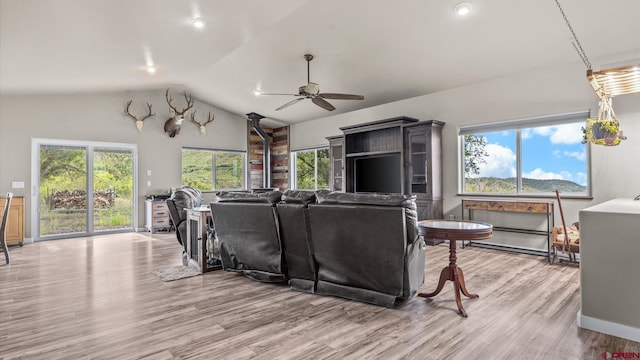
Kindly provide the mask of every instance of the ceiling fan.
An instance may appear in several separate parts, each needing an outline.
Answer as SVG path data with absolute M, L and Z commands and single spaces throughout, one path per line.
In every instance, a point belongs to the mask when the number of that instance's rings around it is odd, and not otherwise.
M 307 78 L 308 82 L 305 86 L 300 86 L 298 90 L 298 94 L 270 93 L 258 93 L 261 95 L 283 95 L 296 96 L 297 98 L 284 104 L 276 109 L 275 110 L 281 110 L 297 103 L 305 99 L 311 99 L 313 103 L 320 107 L 329 111 L 335 110 L 334 106 L 325 100 L 326 99 L 355 100 L 363 100 L 364 96 L 360 95 L 333 93 L 320 93 L 319 85 L 316 83 L 310 82 L 310 62 L 313 58 L 313 55 L 309 54 L 305 54 L 304 57 L 307 62 Z

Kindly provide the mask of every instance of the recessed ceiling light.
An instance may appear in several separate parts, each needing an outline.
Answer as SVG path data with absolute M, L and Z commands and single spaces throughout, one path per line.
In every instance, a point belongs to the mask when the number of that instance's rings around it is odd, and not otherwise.
M 148 65 L 146 69 L 149 74 L 154 74 L 156 72 L 157 68 L 153 65 Z
M 469 14 L 473 9 L 473 5 L 470 3 L 464 2 L 458 4 L 454 7 L 455 13 L 459 16 L 465 16 Z
M 197 17 L 199 18 L 194 18 L 190 20 L 190 22 L 195 28 L 200 29 L 204 28 L 207 22 L 207 20 L 203 18 Z
M 253 90 L 253 94 L 257 96 L 258 96 L 262 95 L 262 91 L 258 89 L 254 89 L 256 90 Z

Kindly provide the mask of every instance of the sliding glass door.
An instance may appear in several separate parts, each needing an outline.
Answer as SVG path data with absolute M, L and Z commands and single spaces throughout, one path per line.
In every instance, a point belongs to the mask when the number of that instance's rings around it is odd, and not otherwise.
M 36 226 L 33 230 L 34 238 L 43 239 L 81 236 L 101 232 L 130 231 L 135 229 L 135 185 L 136 145 L 33 139 L 33 179 L 35 195 L 33 203 L 34 209 L 33 214 Z
M 39 151 L 40 178 L 39 183 L 39 214 L 40 236 L 44 236 L 79 233 L 87 233 L 87 204 L 86 200 L 87 178 L 87 148 L 78 146 L 51 145 L 41 144 Z
M 133 228 L 133 207 L 134 203 L 133 190 L 134 181 L 133 176 L 133 149 L 121 148 L 96 147 L 93 151 L 93 217 L 93 231 L 107 231 Z

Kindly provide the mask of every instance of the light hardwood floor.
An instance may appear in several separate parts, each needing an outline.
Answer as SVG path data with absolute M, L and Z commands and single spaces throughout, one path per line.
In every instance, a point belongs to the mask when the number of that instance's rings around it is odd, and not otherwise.
M 41 242 L 11 248 L 12 265 L 0 265 L 0 359 L 379 359 L 600 359 L 601 352 L 640 352 L 640 344 L 578 328 L 575 321 L 579 305 L 578 268 L 570 265 L 549 265 L 540 257 L 475 248 L 458 249 L 459 265 L 464 269 L 469 290 L 481 294 L 479 299 L 462 301 L 470 317 L 458 317 L 451 282 L 433 301 L 415 297 L 395 310 L 341 299 L 297 292 L 282 286 L 258 283 L 237 274 L 219 271 L 171 282 L 163 282 L 150 273 L 154 268 L 180 263 L 180 247 L 173 234 L 130 233 Z M 441 268 L 448 264 L 447 245 L 427 247 L 426 281 L 421 290 L 428 291 L 435 287 Z

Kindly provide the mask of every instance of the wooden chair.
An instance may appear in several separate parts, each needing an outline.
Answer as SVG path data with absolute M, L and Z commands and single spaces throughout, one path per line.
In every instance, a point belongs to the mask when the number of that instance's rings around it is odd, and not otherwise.
M 570 262 L 578 262 L 576 254 L 579 254 L 580 242 L 579 223 L 575 223 L 570 227 L 566 227 L 565 219 L 558 190 L 555 191 L 562 222 L 562 227 L 554 227 L 552 234 L 552 249 L 553 251 L 551 259 L 551 264 L 556 260 L 558 250 L 567 255 Z
M 8 247 L 6 241 L 6 225 L 11 201 L 13 194 L 9 192 L 6 197 L 4 208 L 2 214 L 2 221 L 0 224 L 0 245 L 5 255 L 6 264 L 10 264 L 10 259 Z

